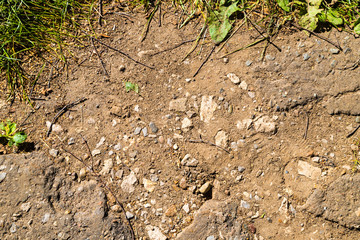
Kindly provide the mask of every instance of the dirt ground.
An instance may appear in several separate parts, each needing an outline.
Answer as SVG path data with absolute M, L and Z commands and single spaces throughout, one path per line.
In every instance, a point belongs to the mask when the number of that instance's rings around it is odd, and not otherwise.
M 319 35 L 341 45 L 342 51 L 322 39 L 292 29 L 281 32 L 272 45 L 268 47 L 263 61 L 260 57 L 266 42 L 224 57 L 223 55 L 253 42 L 260 36 L 253 30 L 239 30 L 219 53 L 217 48 L 194 78 L 195 73 L 214 47 L 207 35 L 191 55 L 182 60 L 193 44 L 187 40 L 195 39 L 203 26 L 197 21 L 190 22 L 185 28 L 177 29 L 179 14 L 169 14 L 174 10 L 163 7 L 163 16 L 160 27 L 157 16 L 152 22 L 145 41 L 139 40 L 146 20 L 142 14 L 119 15 L 120 9 L 115 6 L 107 6 L 104 25 L 95 29 L 102 42 L 123 52 L 154 69 L 136 63 L 124 55 L 96 42 L 94 42 L 109 76 L 104 74 L 99 60 L 90 43 L 85 47 L 75 49 L 67 74 L 58 74 L 54 67 L 51 82 L 52 93 L 46 91 L 51 69 L 46 69 L 32 96 L 36 98 L 34 110 L 24 103 L 16 102 L 10 106 L 3 96 L 0 102 L 0 119 L 10 118 L 20 124 L 29 135 L 26 147 L 15 154 L 4 148 L 0 151 L 0 239 L 131 239 L 131 230 L 125 216 L 130 220 L 136 239 L 358 239 L 360 235 L 360 179 L 353 161 L 353 151 L 360 151 L 354 143 L 359 137 L 360 131 L 346 138 L 360 123 L 360 87 L 359 68 L 349 68 L 360 59 L 359 40 L 347 33 L 334 30 Z M 84 97 L 86 100 L 70 108 L 58 119 L 47 138 L 48 125 L 63 106 Z M 125 90 L 125 81 L 139 84 L 139 94 Z M 81 137 L 87 140 L 90 152 Z M 73 156 L 83 159 L 84 164 Z

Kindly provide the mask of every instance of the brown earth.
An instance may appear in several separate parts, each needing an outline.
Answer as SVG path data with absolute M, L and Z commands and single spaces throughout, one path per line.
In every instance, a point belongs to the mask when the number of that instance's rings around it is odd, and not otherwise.
M 159 53 L 187 40 L 195 39 L 202 26 L 195 20 L 182 29 L 177 28 L 178 15 L 164 7 L 161 27 L 155 17 L 145 41 L 138 40 L 146 20 L 140 13 L 132 17 L 116 14 L 118 7 L 107 7 L 104 26 L 96 29 L 101 41 L 128 54 L 138 61 L 154 68 L 142 66 L 121 54 L 95 42 L 109 77 L 105 76 L 91 44 L 75 51 L 67 74 L 56 75 L 51 81 L 52 92 L 46 96 L 40 94 L 47 86 L 50 69 L 46 69 L 43 78 L 35 89 L 35 111 L 22 103 L 16 102 L 11 106 L 0 101 L 1 119 L 10 118 L 21 124 L 26 119 L 22 127 L 29 135 L 27 146 L 16 155 L 5 155 L 0 158 L 0 172 L 4 178 L 0 183 L 0 239 L 131 239 L 130 229 L 123 212 L 111 192 L 113 192 L 126 210 L 137 239 L 359 239 L 360 209 L 358 174 L 354 171 L 353 152 L 359 150 L 354 144 L 360 133 L 345 138 L 358 124 L 360 89 L 359 68 L 344 69 L 359 61 L 359 40 L 344 32 L 331 31 L 320 35 L 340 44 L 344 50 L 338 52 L 334 46 L 314 36 L 309 36 L 294 29 L 280 34 L 274 41 L 281 51 L 269 44 L 264 60 L 259 59 L 265 43 L 232 54 L 224 59 L 222 55 L 255 41 L 258 36 L 257 31 L 243 30 L 235 34 L 219 53 L 219 46 L 194 78 L 193 75 L 209 54 L 213 45 L 208 37 L 201 39 L 200 44 L 189 57 L 181 61 L 193 44 L 189 42 L 173 49 Z M 51 121 L 63 106 L 83 97 L 87 100 L 69 109 L 58 119 L 48 138 L 46 121 Z M 125 91 L 125 81 L 139 84 L 139 93 Z M 81 135 L 87 140 L 94 157 L 92 162 Z M 68 153 L 84 159 L 87 167 Z M 91 172 L 92 163 L 96 173 Z

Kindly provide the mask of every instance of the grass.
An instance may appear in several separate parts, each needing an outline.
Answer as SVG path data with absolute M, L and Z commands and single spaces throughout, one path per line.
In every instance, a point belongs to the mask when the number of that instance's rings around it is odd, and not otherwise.
M 171 0 L 122 0 L 122 6 L 126 5 L 130 11 L 141 8 L 147 13 L 147 22 L 140 38 L 144 41 L 152 19 L 157 11 L 161 10 L 161 4 L 172 5 L 174 10 L 180 12 L 178 28 L 185 27 L 194 18 L 203 19 L 203 24 L 209 31 L 210 36 L 215 45 L 224 44 L 234 32 L 234 25 L 239 18 L 243 25 L 257 30 L 270 45 L 270 39 L 277 35 L 280 29 L 286 27 L 286 22 L 293 22 L 310 31 L 333 28 L 350 32 L 355 35 L 360 33 L 359 0 Z M 8 98 L 13 100 L 17 96 L 30 102 L 28 98 L 29 89 L 35 84 L 45 67 L 50 61 L 45 59 L 45 56 L 52 56 L 66 63 L 67 56 L 72 53 L 68 50 L 69 39 L 76 38 L 73 34 L 79 26 L 80 20 L 85 18 L 89 20 L 94 8 L 99 4 L 97 0 L 1 0 L 0 5 L 0 71 L 7 80 L 8 92 Z M 37 60 L 37 74 L 29 74 L 29 69 L 24 67 L 27 62 Z M 196 48 L 198 41 L 192 46 Z M 203 33 L 198 36 L 199 40 Z M 263 53 L 267 50 L 265 46 Z
M 90 8 L 91 4 L 83 1 L 69 0 L 1 0 L 0 5 L 0 69 L 7 79 L 7 84 L 9 91 L 8 97 L 13 99 L 17 93 L 20 95 L 20 99 L 28 99 L 27 94 L 29 87 L 38 79 L 31 79 L 31 74 L 24 70 L 24 63 L 34 58 L 42 60 L 42 62 L 46 62 L 44 58 L 46 54 L 57 58 L 65 62 L 66 60 L 66 40 L 75 36 L 71 35 L 78 26 L 78 20 L 90 12 Z M 88 6 L 86 12 L 84 12 L 85 6 Z

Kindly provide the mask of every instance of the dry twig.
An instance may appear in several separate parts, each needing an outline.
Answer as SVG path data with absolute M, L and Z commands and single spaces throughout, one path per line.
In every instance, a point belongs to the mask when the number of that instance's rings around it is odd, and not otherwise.
M 198 140 L 192 140 L 194 139 L 187 140 L 188 142 L 193 143 L 202 143 L 207 144 L 211 146 L 214 146 L 224 151 L 229 154 L 231 153 L 226 149 L 220 146 L 208 141 L 203 140 L 201 137 L 201 136 L 200 134 L 200 139 Z
M 100 56 L 94 44 L 93 37 L 90 37 L 90 40 L 96 54 L 100 62 L 103 69 L 104 73 L 108 78 L 109 76 L 109 75 L 105 67 L 105 65 Z
M 53 124 L 57 121 L 57 119 L 69 109 L 74 106 L 87 100 L 87 98 L 83 97 L 75 101 L 68 104 L 61 109 L 55 116 L 51 122 L 51 123 L 47 132 L 46 137 L 49 137 L 50 133 L 51 133 Z
M 204 61 L 202 63 L 193 76 L 194 77 L 198 74 L 200 70 L 205 64 L 208 60 L 214 51 L 216 46 L 217 45 L 214 45 L 211 51 Z

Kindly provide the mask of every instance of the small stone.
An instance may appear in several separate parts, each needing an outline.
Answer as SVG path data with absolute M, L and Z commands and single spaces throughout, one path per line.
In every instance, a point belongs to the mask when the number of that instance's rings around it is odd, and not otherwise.
M 126 214 L 126 218 L 129 219 L 129 220 L 134 218 L 134 214 L 130 213 L 132 212 L 127 211 Z
M 205 194 L 210 191 L 210 190 L 212 187 L 210 183 L 211 182 L 206 182 L 206 183 L 202 185 L 199 189 L 199 192 L 203 194 Z
M 49 152 L 50 155 L 54 157 L 57 157 L 59 153 L 59 151 L 55 149 L 50 149 Z
M 105 137 L 101 137 L 95 148 L 98 148 L 103 145 L 106 139 Z
M 63 131 L 62 127 L 58 124 L 53 124 L 51 128 L 52 131 L 55 132 L 61 132 Z M 51 122 L 47 121 L 46 122 L 47 128 L 49 129 L 51 125 Z
M 217 104 L 215 101 L 213 96 L 202 96 L 202 99 L 200 109 L 200 120 L 206 122 L 204 123 L 209 123 L 210 121 L 213 117 L 214 113 L 217 108 L 218 105 Z
M 25 212 L 28 212 L 29 211 L 31 207 L 31 203 L 29 202 L 25 203 L 24 203 L 20 205 L 20 209 Z
M 0 183 L 5 179 L 6 175 L 6 173 L 5 172 L 1 172 L 0 175 Z
M 186 114 L 188 117 L 188 118 L 192 118 L 196 116 L 196 112 L 192 111 L 187 111 Z
M 148 234 L 150 240 L 166 240 L 167 238 L 161 231 L 158 227 L 154 227 L 149 225 L 147 226 L 145 227 L 147 228 L 145 228 Z
M 101 154 L 101 151 L 99 149 L 95 149 L 91 152 L 92 156 L 95 156 Z
M 275 57 L 271 55 L 266 55 L 265 58 L 270 61 L 276 60 L 275 59 Z
M 12 223 L 11 228 L 10 226 L 10 231 L 11 233 L 15 233 L 17 231 L 17 227 L 15 223 Z
M 193 127 L 192 122 L 189 118 L 187 118 L 187 117 L 183 119 L 181 128 L 185 131 L 187 131 Z
M 126 68 L 125 67 L 124 65 L 120 65 L 119 67 L 119 71 L 124 72 Z
M 45 214 L 42 219 L 42 223 L 47 223 L 49 221 L 50 217 L 50 213 L 45 213 Z
M 68 145 L 73 145 L 75 143 L 75 139 L 74 138 L 70 138 L 68 141 Z
M 136 127 L 134 131 L 134 135 L 139 135 L 142 129 L 141 127 Z
M 183 177 L 179 182 L 179 187 L 185 190 L 186 188 L 187 190 L 188 184 L 187 186 L 187 181 L 185 177 Z
M 137 151 L 133 151 L 129 153 L 129 158 L 134 159 L 137 157 L 137 153 L 139 153 Z
M 115 177 L 119 178 L 117 179 L 122 179 L 124 171 L 123 170 L 119 170 L 115 173 Z
M 81 181 L 85 180 L 86 176 L 86 169 L 84 168 L 82 168 L 79 173 L 79 177 Z
M 174 150 L 178 150 L 179 148 L 177 144 L 174 144 L 173 147 Z
M 133 172 L 131 172 L 128 176 L 124 177 L 124 179 L 121 184 L 121 187 L 124 192 L 132 193 L 135 189 L 134 185 L 137 183 L 137 179 L 135 173 Z
M 153 133 L 157 133 L 158 131 L 158 129 L 156 125 L 154 124 L 156 123 L 150 122 L 149 125 L 150 128 Z
M 175 205 L 171 205 L 165 212 L 165 216 L 170 217 L 175 216 L 177 212 L 176 206 Z
M 224 148 L 226 148 L 228 145 L 229 138 L 228 140 L 228 135 L 225 131 L 221 130 L 222 131 L 218 131 L 215 137 L 215 144 Z
M 224 59 L 223 57 L 223 62 L 226 63 L 230 62 L 229 61 L 229 58 L 225 57 Z
M 241 89 L 246 90 L 247 90 L 248 86 L 246 82 L 244 81 L 242 81 L 239 86 Z
M 249 90 L 248 95 L 250 98 L 255 98 L 255 93 L 250 91 Z
M 192 81 L 192 79 L 191 78 L 187 78 L 184 80 L 188 83 Z
M 198 165 L 199 161 L 194 158 L 192 158 L 190 154 L 186 154 L 182 160 L 181 163 L 183 166 L 194 167 L 196 167 Z
M 114 146 L 114 150 L 118 151 L 121 150 L 121 144 L 119 143 Z
M 230 81 L 235 84 L 239 84 L 240 82 L 240 80 L 238 76 L 237 76 L 233 73 L 229 73 L 228 75 L 227 73 L 227 77 L 231 80 Z
M 242 208 L 249 209 L 250 208 L 250 204 L 243 200 L 242 199 L 240 205 Z
M 245 168 L 241 166 L 238 166 L 238 171 L 241 173 L 245 171 Z
M 303 56 L 303 60 L 306 61 L 310 58 L 310 55 L 308 53 L 304 53 Z
M 335 54 L 337 54 L 341 51 L 339 49 L 335 48 L 331 48 L 330 51 L 330 53 Z
M 355 123 L 360 123 L 360 116 L 357 116 L 355 120 L 357 122 Z
M 144 178 L 143 180 L 143 184 L 145 189 L 150 192 L 153 192 L 157 185 L 157 183 L 150 180 Z
M 205 239 L 208 240 L 216 240 L 215 236 L 211 235 L 212 236 L 209 236 Z
M 237 176 L 235 180 L 236 182 L 240 182 L 243 178 L 243 177 L 244 176 L 241 175 Z
M 183 112 L 187 111 L 186 110 L 186 105 L 187 99 L 185 98 L 180 98 L 170 101 L 169 106 L 169 110 Z
M 321 175 L 321 169 L 317 167 L 315 167 L 304 161 L 301 161 L 301 159 L 298 163 L 298 174 L 303 175 L 307 177 L 312 179 L 316 179 L 320 177 Z
M 157 175 L 155 174 L 151 174 L 150 176 L 150 180 L 154 182 L 160 181 L 159 180 L 159 179 Z
M 142 133 L 144 137 L 147 137 L 148 135 L 148 131 L 146 127 L 145 126 L 142 130 Z
M 320 157 L 313 157 L 312 160 L 314 162 L 319 163 L 320 161 Z
M 109 159 L 104 160 L 104 166 L 100 172 L 98 172 L 102 175 L 107 175 L 109 173 L 113 166 L 113 161 L 111 158 Z
M 182 208 L 186 213 L 189 213 L 190 211 L 189 204 L 185 204 Z
M 247 60 L 245 63 L 246 67 L 247 65 L 248 67 L 252 65 L 252 61 L 251 60 Z
M 254 128 L 257 132 L 270 133 L 275 133 L 276 131 L 276 124 L 273 119 L 268 116 L 264 116 L 258 119 L 258 120 L 254 122 Z

